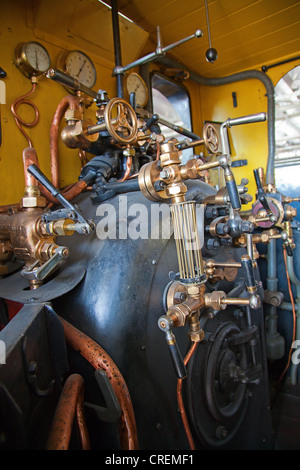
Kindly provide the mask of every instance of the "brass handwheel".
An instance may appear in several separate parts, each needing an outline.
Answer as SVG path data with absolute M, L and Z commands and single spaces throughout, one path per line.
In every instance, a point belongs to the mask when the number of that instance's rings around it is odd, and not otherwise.
M 212 124 L 208 123 L 206 123 L 203 128 L 203 135 L 204 143 L 208 150 L 213 153 L 217 153 L 219 148 L 219 140 L 217 132 L 215 128 Z
M 115 141 L 120 142 L 125 144 L 129 144 L 136 140 L 137 136 L 137 118 L 135 113 L 132 107 L 125 100 L 118 98 L 114 98 L 109 101 L 105 108 L 104 115 L 105 123 L 107 130 L 111 136 Z M 116 113 L 116 117 L 114 116 Z

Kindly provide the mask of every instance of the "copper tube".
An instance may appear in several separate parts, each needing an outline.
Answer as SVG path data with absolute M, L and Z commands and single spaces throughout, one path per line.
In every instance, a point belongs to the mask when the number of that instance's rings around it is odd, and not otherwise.
M 0 213 L 6 213 L 8 210 L 13 209 L 18 210 L 20 209 L 20 205 L 19 203 L 15 203 L 15 204 L 6 205 L 0 206 Z
M 34 148 L 30 147 L 29 148 L 25 148 L 23 151 L 23 161 L 24 171 L 25 187 L 28 186 L 38 186 L 38 182 L 37 181 L 27 170 L 30 165 L 34 164 L 38 166 L 38 161 L 36 152 Z
M 281 375 L 279 379 L 279 383 L 280 383 L 289 367 L 293 348 L 293 344 L 295 340 L 296 334 L 296 312 L 294 299 L 291 286 L 290 277 L 288 272 L 287 261 L 287 257 L 286 250 L 287 249 L 283 248 L 284 262 L 285 266 L 285 270 L 287 279 L 288 289 L 292 307 L 293 321 L 293 331 L 291 347 L 289 351 L 288 360 L 286 366 Z
M 69 446 L 75 413 L 76 414 L 82 448 L 84 450 L 89 450 L 90 448 L 89 437 L 83 410 L 84 404 L 84 382 L 82 376 L 78 374 L 74 374 L 69 376 L 64 385 L 54 416 L 46 446 L 46 450 L 67 450 Z
M 20 131 L 26 139 L 29 147 L 33 147 L 32 141 L 22 127 L 22 125 L 29 128 L 35 126 L 39 120 L 39 112 L 37 106 L 29 100 L 27 98 L 32 95 L 35 91 L 38 83 L 32 83 L 32 89 L 26 94 L 14 100 L 11 106 L 11 111 L 14 117 L 16 124 Z M 26 104 L 32 107 L 35 113 L 35 117 L 33 121 L 29 123 L 23 120 L 17 113 L 17 108 L 22 104 Z
M 77 97 L 71 95 L 67 95 L 62 99 L 57 108 L 54 114 L 51 125 L 50 130 L 50 152 L 51 172 L 51 176 L 53 185 L 57 188 L 59 188 L 59 174 L 58 151 L 58 139 L 59 127 L 62 119 L 64 115 L 68 108 L 73 109 L 79 109 L 80 105 Z
M 158 161 L 160 157 L 160 153 L 161 149 L 160 143 L 157 142 L 157 148 L 156 157 L 156 161 Z
M 80 194 L 86 189 L 87 185 L 83 180 L 80 180 L 71 187 L 70 189 L 63 193 L 64 198 L 70 201 L 76 197 Z M 54 197 L 50 194 L 48 190 L 41 185 L 39 185 L 40 191 L 43 196 L 51 203 L 56 204 L 60 204 L 60 202 Z
M 124 176 L 119 180 L 117 181 L 122 182 L 128 179 L 129 177 L 132 165 L 132 157 L 130 156 L 127 157 L 126 166 L 126 170 Z
M 78 149 L 78 153 L 81 163 L 81 170 L 82 170 L 84 166 L 88 163 L 88 159 L 86 155 L 86 152 L 84 150 L 80 149 Z
M 124 379 L 120 371 L 107 353 L 99 345 L 86 335 L 59 316 L 64 329 L 65 337 L 67 342 L 74 350 L 78 352 L 96 369 L 103 369 L 106 373 L 110 381 L 115 392 L 121 408 L 121 416 L 119 424 L 120 441 L 122 449 L 127 450 L 138 450 L 138 444 L 135 417 L 130 395 Z
M 26 148 L 23 152 L 24 173 L 25 181 L 25 187 L 27 184 L 27 182 L 34 181 L 36 186 L 37 184 L 36 180 L 27 172 L 27 168 L 33 163 L 39 167 L 39 163 L 38 158 L 36 152 L 34 148 Z M 85 181 L 81 180 L 71 186 L 67 190 L 63 192 L 64 197 L 69 201 L 73 199 L 86 189 L 87 185 Z M 54 197 L 51 194 L 42 184 L 38 184 L 41 193 L 50 203 L 57 204 L 61 203 Z
M 177 384 L 177 400 L 182 420 L 186 434 L 189 444 L 191 450 L 195 450 L 195 446 L 193 438 L 188 421 L 186 414 L 182 396 L 182 379 L 178 379 Z M 198 343 L 196 342 L 194 343 L 193 343 L 184 360 L 184 362 L 185 366 L 186 366 L 193 355 L 197 347 Z

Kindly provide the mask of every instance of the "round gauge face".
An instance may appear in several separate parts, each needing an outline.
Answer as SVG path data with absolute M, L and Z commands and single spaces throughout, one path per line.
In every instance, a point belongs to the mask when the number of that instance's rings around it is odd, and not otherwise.
M 84 53 L 80 51 L 70 51 L 65 58 L 65 62 L 64 67 L 66 72 L 74 78 L 78 80 L 81 84 L 89 88 L 93 87 L 96 82 L 97 77 L 95 68 L 93 63 L 89 57 Z
M 145 106 L 148 100 L 148 92 L 147 87 L 144 81 L 139 75 L 135 73 L 132 73 L 127 76 L 126 82 L 126 86 L 128 94 L 135 93 L 136 103 L 136 105 L 141 107 Z
M 36 42 L 29 42 L 24 45 L 24 51 L 26 59 L 31 67 L 37 72 L 43 73 L 49 69 L 51 63 L 49 55 L 46 49 L 40 44 Z

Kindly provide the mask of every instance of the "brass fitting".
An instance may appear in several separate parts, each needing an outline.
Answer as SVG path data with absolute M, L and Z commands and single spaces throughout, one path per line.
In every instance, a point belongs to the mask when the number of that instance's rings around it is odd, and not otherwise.
M 65 114 L 65 119 L 68 124 L 69 122 L 70 121 L 79 121 L 83 119 L 83 112 L 81 108 L 73 108 L 75 109 L 68 108 L 68 109 Z
M 287 221 L 291 220 L 297 216 L 297 209 L 291 206 L 287 205 L 286 207 L 285 205 L 285 218 Z
M 53 221 L 46 223 L 42 222 L 41 221 L 39 226 L 40 232 L 43 235 L 49 235 L 66 236 L 73 235 L 75 231 L 74 226 L 74 221 L 70 219 L 60 219 L 58 220 Z
M 98 139 L 99 133 L 89 134 L 88 135 L 87 128 L 93 125 L 93 121 L 89 119 L 85 119 L 76 121 L 70 120 L 68 125 L 62 130 L 61 134 L 61 138 L 63 142 L 68 148 L 72 148 L 88 149 L 91 145 L 94 142 Z
M 42 208 L 46 206 L 46 199 L 42 196 L 41 195 L 38 186 L 26 186 L 25 189 L 24 196 L 21 198 L 20 205 L 21 208 Z
M 205 306 L 217 311 L 219 310 L 223 310 L 227 307 L 226 306 L 222 301 L 227 298 L 226 297 L 226 293 L 222 291 L 215 291 L 211 293 L 206 293 L 204 296 L 204 302 Z
M 189 160 L 185 165 L 181 165 L 179 150 L 176 147 L 175 143 L 171 141 L 161 145 L 161 149 L 160 160 L 146 164 L 140 169 L 139 176 L 139 186 L 145 197 L 149 199 L 158 201 L 166 199 L 170 199 L 174 202 L 179 202 L 184 200 L 184 196 L 187 190 L 184 181 L 188 179 L 196 179 L 205 174 L 205 170 L 219 166 L 219 161 L 205 164 L 204 165 L 201 159 L 197 158 Z M 164 182 L 163 188 L 157 189 L 157 183 Z
M 189 318 L 189 332 L 190 338 L 192 342 L 202 342 L 205 336 L 204 330 L 200 327 L 199 318 L 200 317 L 199 313 L 198 313 Z
M 174 327 L 184 326 L 193 315 L 196 312 L 204 306 L 203 296 L 197 299 L 190 297 L 184 302 L 170 307 L 167 312 L 167 315 L 172 319 Z

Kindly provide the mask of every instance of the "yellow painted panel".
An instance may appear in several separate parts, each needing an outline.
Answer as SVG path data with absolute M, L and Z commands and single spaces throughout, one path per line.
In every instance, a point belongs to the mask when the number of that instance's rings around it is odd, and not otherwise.
M 201 87 L 202 110 L 205 120 L 217 122 L 223 122 L 228 118 L 233 118 L 245 115 L 253 114 L 259 112 L 267 112 L 267 101 L 265 95 L 265 87 L 257 80 L 246 80 L 248 81 L 234 83 L 229 85 L 214 87 Z M 249 183 L 247 186 L 253 198 L 255 195 L 255 183 L 253 174 L 253 170 L 259 166 L 266 167 L 268 153 L 267 130 L 267 122 L 233 127 L 229 130 L 231 149 L 232 153 L 231 156 L 232 160 L 246 159 L 249 165 L 238 168 L 232 168 L 238 185 L 243 177 L 248 177 Z M 233 108 L 232 92 L 236 92 L 238 107 Z
M 23 149 L 27 147 L 28 143 L 16 126 L 10 107 L 14 100 L 30 91 L 31 83 L 14 65 L 15 48 L 20 42 L 36 40 L 42 43 L 48 50 L 53 66 L 62 50 L 61 41 L 55 38 L 54 32 L 51 38 L 45 34 L 45 41 L 36 35 L 36 30 L 34 29 L 35 19 L 34 11 L 26 9 L 27 2 L 20 0 L 1 0 L 0 50 L 1 66 L 7 73 L 7 77 L 3 80 L 6 86 L 6 104 L 1 104 L 1 120 L 2 142 L 0 149 L 0 173 L 2 180 L 0 188 L 0 204 L 18 203 L 24 192 L 24 178 L 22 156 Z M 36 92 L 29 98 L 38 108 L 40 115 L 39 121 L 35 127 L 26 130 L 32 141 L 37 152 L 41 168 L 49 178 L 50 176 L 50 162 L 49 135 L 51 122 L 57 106 L 61 100 L 68 92 L 60 85 L 45 78 L 40 80 Z M 77 181 L 81 166 L 78 151 L 69 149 L 59 140 L 59 162 L 62 187 Z M 116 79 L 111 77 L 113 64 L 103 66 L 102 58 L 96 58 L 95 63 L 98 78 L 94 90 L 103 89 L 107 91 L 111 99 L 116 95 Z M 33 111 L 28 105 L 21 105 L 18 110 L 19 115 L 29 122 L 33 120 Z M 96 105 L 94 105 L 86 111 L 86 117 L 90 117 L 95 122 Z M 74 49 L 74 42 L 70 38 L 63 41 L 64 48 Z M 64 2 L 67 6 L 72 2 Z M 66 124 L 62 121 L 61 128 Z M 83 46 L 78 42 L 77 47 Z M 92 59 L 95 58 L 91 53 Z

